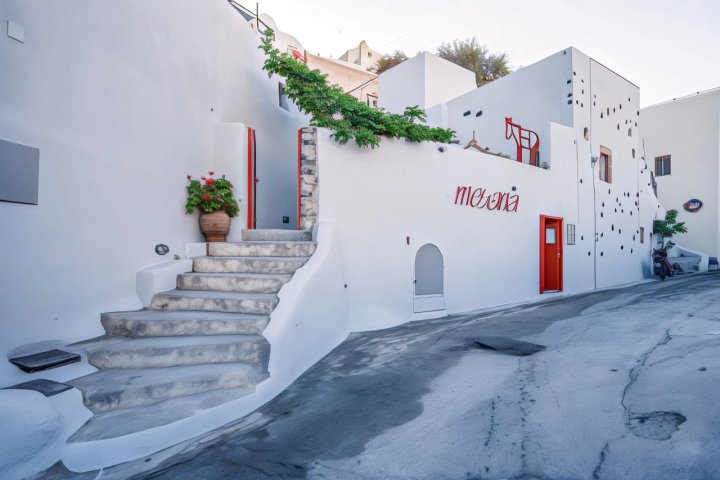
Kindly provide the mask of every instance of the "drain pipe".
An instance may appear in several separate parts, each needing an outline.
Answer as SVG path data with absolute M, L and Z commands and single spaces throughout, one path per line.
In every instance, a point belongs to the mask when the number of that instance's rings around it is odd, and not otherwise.
M 590 120 L 590 141 L 591 172 L 593 191 L 593 219 L 594 231 L 593 254 L 593 269 L 594 289 L 597 290 L 597 246 L 598 242 L 597 229 L 597 213 L 596 190 L 596 180 L 595 169 L 598 159 L 597 157 L 593 157 L 593 140 L 594 136 L 593 125 L 593 106 L 592 102 L 593 98 L 591 97 L 589 102 Z M 590 95 L 593 95 L 592 78 L 592 59 L 589 59 L 589 75 Z

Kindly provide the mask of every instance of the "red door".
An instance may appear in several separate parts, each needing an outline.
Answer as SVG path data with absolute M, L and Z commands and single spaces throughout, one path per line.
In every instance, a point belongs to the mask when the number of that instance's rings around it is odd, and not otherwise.
M 563 227 L 563 219 L 558 217 L 540 216 L 540 293 L 548 291 L 562 291 L 562 274 L 563 270 L 562 259 L 562 249 L 563 241 L 562 237 Z
M 256 139 L 255 130 L 251 128 L 248 128 L 248 140 L 247 183 L 247 229 L 256 229 L 256 185 L 258 181 L 257 175 L 256 164 L 257 157 L 256 153 Z

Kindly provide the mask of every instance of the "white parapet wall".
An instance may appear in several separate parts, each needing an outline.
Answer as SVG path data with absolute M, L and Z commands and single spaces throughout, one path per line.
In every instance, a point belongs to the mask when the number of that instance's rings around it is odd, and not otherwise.
M 560 217 L 575 227 L 575 245 L 563 244 L 564 293 L 569 294 L 641 280 L 646 276 L 651 242 L 642 242 L 636 231 L 641 226 L 649 232 L 658 204 L 645 205 L 637 201 L 637 175 L 634 167 L 616 178 L 611 188 L 632 193 L 627 199 L 636 215 L 596 206 L 592 194 L 579 197 L 578 180 L 592 165 L 577 155 L 575 129 L 552 123 L 548 141 L 553 161 L 552 169 L 546 170 L 493 155 L 430 143 L 414 144 L 399 140 L 383 139 L 380 148 L 362 150 L 352 144 L 339 146 L 325 129 L 318 132 L 319 172 L 319 221 L 333 226 L 333 237 L 342 247 L 341 255 L 343 283 L 347 285 L 347 310 L 350 331 L 391 327 L 417 318 L 413 307 L 415 254 L 423 244 L 436 245 L 443 256 L 445 308 L 449 314 L 543 298 L 539 291 L 539 221 L 541 215 Z M 475 208 L 458 199 L 458 187 L 484 188 L 484 198 L 495 193 L 517 197 L 517 208 L 489 209 L 478 194 Z M 615 222 L 603 244 L 609 246 L 601 252 L 595 248 L 595 219 L 592 212 L 603 212 L 603 221 Z M 601 271 L 597 263 L 612 265 Z
M 177 284 L 177 275 L 184 273 L 191 272 L 193 268 L 193 264 L 192 259 L 180 259 L 153 265 L 145 268 L 138 271 L 136 277 L 136 291 L 143 307 L 148 308 L 151 303 L 153 295 L 157 293 L 175 289 Z

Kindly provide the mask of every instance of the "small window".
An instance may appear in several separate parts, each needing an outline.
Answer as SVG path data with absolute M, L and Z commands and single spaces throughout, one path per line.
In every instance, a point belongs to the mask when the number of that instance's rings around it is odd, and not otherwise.
M 573 224 L 567 224 L 567 233 L 566 237 L 568 246 L 569 245 L 575 245 L 576 243 L 575 230 L 575 225 Z
M 639 231 L 640 239 L 640 243 L 643 244 L 644 242 L 644 227 L 640 227 Z
M 655 157 L 655 176 L 662 176 L 671 174 L 671 155 L 663 155 L 665 156 Z
M 282 108 L 287 111 L 289 111 L 289 103 L 288 98 L 285 94 L 284 91 L 285 85 L 279 81 L 278 86 L 279 104 L 280 108 Z
M 547 227 L 546 229 L 545 242 L 547 245 L 554 245 L 556 242 L 556 232 L 555 228 L 551 227 Z
M 372 53 L 370 52 L 368 52 L 368 58 L 372 58 Z
M 612 155 L 611 150 L 605 147 L 601 146 L 600 148 L 599 167 L 599 178 L 600 180 L 608 183 L 612 183 Z

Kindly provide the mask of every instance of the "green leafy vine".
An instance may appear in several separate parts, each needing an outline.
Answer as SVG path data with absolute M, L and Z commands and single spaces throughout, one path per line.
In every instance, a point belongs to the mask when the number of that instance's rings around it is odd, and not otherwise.
M 263 68 L 269 75 L 276 74 L 285 79 L 284 93 L 290 98 L 301 111 L 311 116 L 311 125 L 331 129 L 334 133 L 334 139 L 343 145 L 352 139 L 359 147 L 378 146 L 381 136 L 392 138 L 404 138 L 411 142 L 431 141 L 449 143 L 454 133 L 452 130 L 426 126 L 418 123 L 426 120 L 425 112 L 417 106 L 407 107 L 402 115 L 392 113 L 369 106 L 343 91 L 340 87 L 328 84 L 326 75 L 317 70 L 312 70 L 304 63 L 295 59 L 287 53 L 280 53 L 272 44 L 272 30 L 266 30 L 264 38 L 260 47 L 267 55 Z

